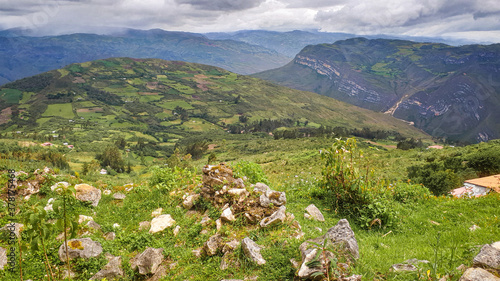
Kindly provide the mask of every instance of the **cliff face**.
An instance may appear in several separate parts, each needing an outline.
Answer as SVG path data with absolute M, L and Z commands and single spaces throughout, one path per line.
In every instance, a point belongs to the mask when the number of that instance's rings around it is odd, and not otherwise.
M 500 105 L 500 44 L 486 46 L 476 45 L 455 47 L 439 44 L 380 39 L 374 40 L 356 38 L 329 44 L 307 46 L 295 57 L 293 61 L 284 67 L 256 74 L 257 77 L 273 81 L 286 86 L 314 92 L 341 100 L 362 107 L 386 113 L 407 121 L 435 136 L 450 138 L 463 141 L 478 142 L 500 137 L 499 113 Z

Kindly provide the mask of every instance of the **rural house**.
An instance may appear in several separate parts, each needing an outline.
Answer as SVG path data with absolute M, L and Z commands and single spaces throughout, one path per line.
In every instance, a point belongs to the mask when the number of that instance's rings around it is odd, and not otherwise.
M 467 180 L 464 182 L 464 186 L 453 190 L 449 193 L 456 197 L 461 197 L 465 195 L 472 197 L 476 197 L 485 195 L 492 191 L 500 193 L 500 174 L 496 175 L 485 177 Z

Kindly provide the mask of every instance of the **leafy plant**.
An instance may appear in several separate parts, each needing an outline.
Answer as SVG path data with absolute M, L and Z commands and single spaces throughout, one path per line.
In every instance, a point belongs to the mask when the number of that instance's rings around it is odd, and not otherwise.
M 249 182 L 254 184 L 258 182 L 261 182 L 269 185 L 269 181 L 267 177 L 260 166 L 256 163 L 248 161 L 242 160 L 235 164 L 231 164 L 231 169 L 232 167 L 234 178 L 241 178 L 245 176 L 247 177 Z

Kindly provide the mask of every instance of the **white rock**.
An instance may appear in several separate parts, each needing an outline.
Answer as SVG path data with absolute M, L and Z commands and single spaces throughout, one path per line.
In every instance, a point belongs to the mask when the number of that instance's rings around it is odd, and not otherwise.
M 104 190 L 103 193 L 105 195 L 110 195 L 112 193 L 111 190 Z
M 230 208 L 226 208 L 225 211 L 224 209 L 221 215 L 221 219 L 226 221 L 235 221 L 236 219 L 233 214 Z
M 89 216 L 83 215 L 79 215 L 78 224 L 81 224 L 86 221 L 93 221 L 93 218 Z
M 168 214 L 164 215 L 161 215 L 155 218 L 151 221 L 151 227 L 149 231 L 149 233 L 156 233 L 162 231 L 167 228 L 172 226 L 175 224 L 175 220 Z
M 163 210 L 162 208 L 157 208 L 159 209 L 154 210 L 151 215 L 152 217 L 156 217 L 160 215 L 161 215 L 161 214 Z
M 179 234 L 180 230 L 181 227 L 178 225 L 177 225 L 174 230 L 173 233 L 174 236 L 177 236 Z
M 54 190 L 57 189 L 59 187 L 63 187 L 65 188 L 69 186 L 70 184 L 67 182 L 62 181 L 64 182 L 59 182 L 55 184 L 50 187 L 52 191 L 56 191 Z
M 111 226 L 115 229 L 120 228 L 120 225 L 117 223 L 115 223 Z
M 325 220 L 322 213 L 321 212 L 314 204 L 310 204 L 307 208 L 306 206 L 306 210 L 310 215 L 310 216 L 316 220 L 323 222 L 325 221 Z

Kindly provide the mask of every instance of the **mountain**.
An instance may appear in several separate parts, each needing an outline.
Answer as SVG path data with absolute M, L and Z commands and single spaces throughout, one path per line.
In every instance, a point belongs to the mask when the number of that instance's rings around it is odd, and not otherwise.
M 401 135 L 422 138 L 428 137 L 424 133 L 391 116 L 356 107 L 318 94 L 291 89 L 252 77 L 237 74 L 212 66 L 176 61 L 153 59 L 113 58 L 69 65 L 64 68 L 15 81 L 0 88 L 0 128 L 11 131 L 36 132 L 41 135 L 60 130 L 72 130 L 76 128 L 99 128 L 140 132 L 141 136 L 148 135 L 155 141 L 167 140 L 174 143 L 178 139 L 191 134 L 211 130 L 218 134 L 226 134 L 232 126 L 248 124 L 266 119 L 271 119 L 294 125 L 296 120 L 310 128 L 323 126 L 342 126 L 348 128 L 361 128 L 366 127 L 376 130 L 398 131 Z
M 156 58 L 171 60 L 179 60 L 214 65 L 242 74 L 249 74 L 281 66 L 287 63 L 291 59 L 272 50 L 238 41 L 228 40 L 211 40 L 200 34 L 181 32 L 170 32 L 157 29 L 145 31 L 141 30 L 127 30 L 110 35 L 78 34 L 40 37 L 18 36 L 19 31 L 11 30 L 0 33 L 0 85 L 21 78 L 60 68 L 71 63 L 79 63 L 92 60 L 116 57 Z
M 500 59 L 500 44 L 486 45 L 469 45 L 457 47 L 434 43 L 422 43 L 400 40 L 353 38 L 330 44 L 322 44 L 306 47 L 288 64 L 280 68 L 261 72 L 253 76 L 271 81 L 287 87 L 314 92 L 369 109 L 386 113 L 413 123 L 417 127 L 436 137 L 443 137 L 454 140 L 472 142 L 485 141 L 500 137 Z

